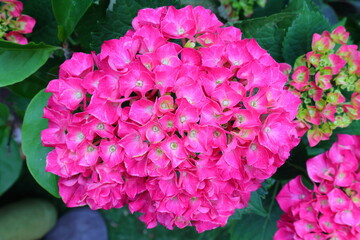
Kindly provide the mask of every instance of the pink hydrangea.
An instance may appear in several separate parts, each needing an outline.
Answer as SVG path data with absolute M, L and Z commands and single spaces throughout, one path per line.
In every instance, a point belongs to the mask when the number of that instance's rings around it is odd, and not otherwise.
M 309 176 L 313 183 L 314 187 L 311 191 L 304 186 L 299 176 L 289 182 L 284 187 L 277 196 L 277 200 L 284 213 L 278 223 L 278 230 L 275 235 L 274 240 L 295 239 L 341 239 L 356 240 L 360 239 L 360 136 L 342 135 L 338 135 L 338 142 L 334 143 L 330 150 L 307 161 L 307 171 Z
M 0 39 L 5 38 L 6 40 L 20 44 L 27 44 L 28 40 L 22 34 L 27 34 L 32 32 L 34 26 L 36 21 L 31 17 L 27 15 L 21 14 L 23 7 L 23 3 L 19 1 L 15 0 L 0 0 Z
M 333 130 L 339 127 L 347 127 L 354 120 L 360 120 L 360 105 L 358 100 L 360 92 L 360 51 L 357 50 L 358 46 L 354 45 L 347 45 L 349 34 L 343 26 L 340 26 L 330 33 L 326 31 L 321 34 L 314 34 L 312 41 L 312 51 L 299 58 L 296 63 L 297 66 L 294 71 L 290 83 L 290 89 L 297 95 L 301 97 L 302 103 L 299 109 L 297 117 L 300 123 L 298 128 L 303 132 L 307 132 L 307 136 L 310 146 L 315 146 L 322 140 L 328 140 L 332 134 Z
M 69 207 L 88 205 L 93 209 L 120 208 L 127 204 L 131 212 L 144 213 L 140 218 L 150 229 L 160 223 L 168 228 L 194 226 L 200 232 L 224 225 L 237 208 L 247 207 L 251 192 L 258 189 L 263 180 L 270 177 L 287 158 L 291 149 L 298 144 L 299 140 L 294 120 L 300 100 L 283 87 L 288 79 L 281 71 L 285 66 L 278 63 L 252 39 L 241 39 L 241 31 L 233 27 L 224 27 L 214 14 L 202 7 L 176 9 L 172 6 L 140 10 L 133 22 L 133 28 L 123 37 L 104 42 L 99 54 L 74 53 L 72 57 L 60 66 L 59 78 L 51 81 L 45 91 L 52 93 L 43 116 L 49 120 L 49 127 L 42 132 L 43 145 L 55 148 L 47 156 L 46 170 L 59 176 L 60 195 Z

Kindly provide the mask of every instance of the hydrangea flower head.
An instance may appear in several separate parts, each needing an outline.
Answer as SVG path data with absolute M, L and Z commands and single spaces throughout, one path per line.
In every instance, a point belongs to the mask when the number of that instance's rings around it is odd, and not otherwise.
M 59 183 L 60 195 L 69 207 L 88 205 L 93 209 L 120 208 L 127 204 L 131 212 L 139 212 L 143 214 L 140 218 L 150 228 L 160 223 L 168 228 L 194 226 L 200 232 L 225 225 L 229 216 L 238 208 L 246 207 L 252 191 L 258 189 L 262 181 L 272 175 L 286 160 L 291 149 L 298 144 L 299 138 L 294 120 L 300 99 L 284 88 L 287 78 L 282 72 L 284 66 L 276 62 L 254 40 L 242 39 L 240 30 L 233 27 L 222 28 L 222 23 L 208 10 L 201 7 L 176 9 L 170 6 L 153 9 L 141 9 L 132 22 L 133 28 L 122 38 L 105 41 L 99 54 L 74 53 L 72 58 L 61 64 L 59 78 L 51 81 L 45 91 L 53 93 L 44 112 L 44 117 L 49 120 L 49 127 L 42 132 L 43 145 L 55 148 L 47 156 L 47 170 L 60 176 Z
M 29 16 L 22 14 L 21 13 L 23 9 L 23 3 L 19 1 L 15 0 L 0 0 L 0 39 L 5 38 L 6 40 L 20 44 L 26 44 L 28 43 L 27 39 L 22 35 L 31 33 L 35 24 L 35 19 Z
M 307 172 L 314 185 L 313 190 L 307 189 L 301 181 L 301 177 L 299 176 L 289 182 L 284 187 L 277 196 L 277 200 L 284 213 L 278 222 L 278 230 L 275 235 L 274 240 L 293 239 L 347 239 L 354 240 L 359 239 L 360 235 L 360 150 L 360 136 L 342 135 L 338 135 L 338 142 L 334 143 L 330 150 L 307 161 Z
M 347 45 L 349 34 L 343 26 L 340 26 L 330 33 L 326 31 L 320 35 L 314 33 L 312 44 L 312 51 L 303 56 L 298 59 L 296 65 L 298 65 L 295 69 L 290 82 L 290 89 L 297 95 L 301 97 L 302 102 L 297 117 L 299 121 L 303 124 L 303 130 L 307 132 L 307 136 L 310 146 L 315 146 L 322 140 L 328 140 L 331 135 L 333 130 L 339 127 L 342 128 L 348 126 L 354 120 L 360 119 L 360 106 L 357 100 L 360 92 L 360 53 L 357 49 L 357 45 Z

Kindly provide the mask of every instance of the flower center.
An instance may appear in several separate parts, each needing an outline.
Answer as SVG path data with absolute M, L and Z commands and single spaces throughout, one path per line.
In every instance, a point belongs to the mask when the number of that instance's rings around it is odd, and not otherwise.
M 176 142 L 172 142 L 171 144 L 170 142 L 170 147 L 172 150 L 176 150 L 178 148 L 178 144 Z
M 180 27 L 177 29 L 177 34 L 180 35 L 184 34 L 185 32 L 184 28 Z
M 142 80 L 138 80 L 136 83 L 137 88 L 138 87 L 142 87 L 143 85 L 143 81 Z
M 197 133 L 195 130 L 191 130 L 189 135 L 191 135 L 189 136 L 193 138 L 196 137 Z
M 75 95 L 75 96 L 77 99 L 81 99 L 83 96 L 84 95 L 80 92 L 76 92 Z
M 229 100 L 226 99 L 222 101 L 222 105 L 226 107 L 227 105 L 228 107 L 230 103 Z
M 169 65 L 170 64 L 170 60 L 166 58 L 162 59 L 161 63 L 164 65 Z
M 160 156 L 163 154 L 163 151 L 159 148 L 156 149 L 156 153 L 159 157 Z
M 171 120 L 167 122 L 167 127 L 169 128 L 173 128 L 174 126 L 173 120 L 172 122 Z
M 167 109 L 167 105 L 164 101 L 162 104 L 161 102 L 161 108 L 163 109 Z
M 112 153 L 116 151 L 116 146 L 115 145 L 111 145 L 109 148 L 109 151 Z
M 214 131 L 213 136 L 217 138 L 218 137 L 221 135 L 220 131 Z
M 159 131 L 159 127 L 155 125 L 155 126 L 152 127 L 152 131 L 154 132 L 158 132 Z
M 255 151 L 257 148 L 258 147 L 254 144 L 251 144 L 250 147 L 251 150 Z
M 90 146 L 87 147 L 87 152 L 92 152 L 96 149 L 94 147 L 90 145 Z
M 186 121 L 186 116 L 181 116 L 180 118 L 180 122 L 183 123 Z

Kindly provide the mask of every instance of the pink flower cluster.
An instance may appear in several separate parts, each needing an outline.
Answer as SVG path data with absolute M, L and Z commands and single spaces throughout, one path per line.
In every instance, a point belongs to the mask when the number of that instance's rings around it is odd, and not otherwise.
M 9 41 L 21 44 L 27 44 L 28 42 L 26 38 L 21 34 L 26 34 L 31 33 L 35 24 L 35 19 L 27 15 L 21 14 L 23 7 L 23 3 L 17 0 L 0 0 L 0 39 L 5 38 Z
M 297 117 L 303 125 L 303 131 L 308 130 L 307 136 L 309 141 L 310 146 L 315 146 L 322 140 L 328 140 L 331 135 L 333 130 L 338 127 L 347 127 L 354 120 L 360 119 L 360 52 L 357 45 L 347 45 L 349 34 L 343 26 L 339 26 L 334 31 L 330 33 L 326 31 L 320 35 L 314 33 L 312 44 L 312 51 L 301 57 L 297 62 L 298 67 L 294 71 L 290 83 L 292 91 L 300 97 L 303 103 L 299 109 Z M 350 97 L 345 96 L 350 93 Z
M 275 235 L 274 240 L 326 239 L 339 239 L 356 240 L 360 239 L 360 136 L 342 135 L 338 135 L 338 142 L 334 143 L 330 150 L 307 161 L 307 171 L 314 184 L 314 189 L 310 190 L 305 187 L 301 181 L 301 177 L 299 176 L 287 183 L 277 196 L 277 200 L 281 208 L 285 213 L 278 222 L 278 230 Z
M 131 212 L 144 213 L 140 218 L 150 228 L 155 227 L 158 222 L 170 229 L 194 225 L 199 232 L 225 225 L 229 216 L 233 214 L 235 209 L 247 206 L 251 192 L 259 188 L 261 182 L 272 175 L 286 160 L 290 150 L 300 142 L 294 121 L 301 100 L 283 87 L 288 79 L 281 71 L 282 67 L 254 40 L 242 39 L 240 30 L 233 27 L 221 28 L 222 24 L 210 11 L 203 8 L 188 6 L 178 10 L 171 6 L 154 9 L 141 9 L 132 23 L 134 28 L 121 38 L 107 41 L 102 45 L 100 54 L 76 53 L 60 67 L 59 79 L 52 80 L 45 91 L 53 93 L 44 112 L 44 117 L 49 120 L 49 127 L 42 132 L 42 144 L 56 148 L 47 155 L 47 170 L 59 176 L 60 195 L 70 208 L 87 204 L 93 209 L 121 208 L 127 203 Z

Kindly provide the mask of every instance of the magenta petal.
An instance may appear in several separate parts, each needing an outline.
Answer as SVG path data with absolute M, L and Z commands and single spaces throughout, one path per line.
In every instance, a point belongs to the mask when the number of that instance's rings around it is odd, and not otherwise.
M 128 157 L 132 158 L 135 157 L 143 156 L 148 150 L 148 144 L 142 140 L 142 139 L 139 133 L 134 132 L 125 136 L 120 140 L 120 144 L 124 149 Z
M 310 193 L 311 191 L 306 188 L 303 184 L 301 180 L 301 176 L 297 176 L 297 177 L 286 184 L 283 188 L 279 193 L 276 198 L 279 204 L 281 209 L 285 212 L 288 213 L 292 207 L 303 201 L 307 200 L 311 197 Z

